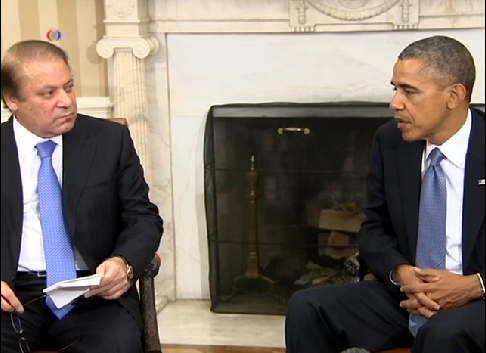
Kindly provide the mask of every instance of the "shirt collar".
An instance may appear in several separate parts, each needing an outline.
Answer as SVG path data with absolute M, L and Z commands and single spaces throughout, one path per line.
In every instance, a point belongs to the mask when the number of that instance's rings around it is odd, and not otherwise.
M 55 142 L 58 146 L 62 146 L 62 135 L 55 136 L 49 139 L 43 138 L 36 135 L 29 131 L 14 118 L 13 121 L 13 127 L 15 139 L 18 151 L 19 160 L 21 160 L 29 153 L 33 150 L 36 150 L 36 145 L 47 140 L 51 140 Z
M 457 167 L 461 168 L 465 168 L 465 162 L 472 122 L 471 113 L 469 109 L 467 118 L 464 124 L 459 131 L 450 138 L 445 143 L 440 146 L 437 146 L 427 141 L 426 145 L 425 154 L 425 159 L 426 161 L 432 150 L 436 147 L 438 147 L 445 157 Z

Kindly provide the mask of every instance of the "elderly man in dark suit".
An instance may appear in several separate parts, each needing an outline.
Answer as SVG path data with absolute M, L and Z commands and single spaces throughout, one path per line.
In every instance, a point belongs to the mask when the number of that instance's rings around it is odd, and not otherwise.
M 395 113 L 395 119 L 380 127 L 375 136 L 369 170 L 366 218 L 359 235 L 360 254 L 376 279 L 358 283 L 310 289 L 298 292 L 290 301 L 286 321 L 286 337 L 287 353 L 333 353 L 354 346 L 373 351 L 412 346 L 413 353 L 468 353 L 485 351 L 485 312 L 484 291 L 485 269 L 485 114 L 470 107 L 471 96 L 475 80 L 475 66 L 473 58 L 465 46 L 456 40 L 445 36 L 435 36 L 413 42 L 402 51 L 394 67 L 391 83 L 396 92 L 390 104 Z
M 134 284 L 154 255 L 159 245 L 163 229 L 157 207 L 148 200 L 148 186 L 144 180 L 143 171 L 127 128 L 119 124 L 78 114 L 73 80 L 66 53 L 56 45 L 42 41 L 23 41 L 12 46 L 6 53 L 1 65 L 1 93 L 3 102 L 14 115 L 1 128 L 1 352 L 28 352 L 42 349 L 45 342 L 51 343 L 50 349 L 61 349 L 69 347 L 68 352 L 131 353 L 142 353 L 141 316 L 138 295 Z M 43 289 L 58 282 L 97 273 L 102 281 L 76 300 L 64 306 L 54 302 L 50 296 L 43 296 Z

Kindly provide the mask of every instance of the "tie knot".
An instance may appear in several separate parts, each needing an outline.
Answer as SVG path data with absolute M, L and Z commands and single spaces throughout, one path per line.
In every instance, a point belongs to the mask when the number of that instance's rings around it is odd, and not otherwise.
M 445 157 L 442 153 L 438 147 L 435 147 L 431 152 L 429 156 L 430 160 L 430 166 L 438 166 L 440 163 Z
M 36 146 L 38 153 L 41 159 L 48 158 L 46 157 L 51 157 L 54 150 L 56 146 L 55 142 L 51 140 L 48 140 L 41 143 L 38 143 Z

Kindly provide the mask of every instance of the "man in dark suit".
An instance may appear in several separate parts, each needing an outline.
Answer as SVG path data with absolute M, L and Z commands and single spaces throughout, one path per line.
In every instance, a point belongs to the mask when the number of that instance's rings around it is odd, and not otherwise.
M 1 128 L 1 352 L 28 352 L 42 349 L 44 343 L 49 342 L 51 350 L 67 347 L 68 352 L 142 353 L 141 318 L 138 294 L 134 284 L 158 249 L 163 230 L 157 207 L 150 202 L 142 168 L 127 127 L 108 121 L 78 114 L 73 80 L 66 53 L 58 47 L 48 42 L 38 41 L 23 41 L 12 46 L 6 53 L 1 65 L 1 93 L 3 102 L 14 115 Z M 100 282 L 75 301 L 65 306 L 57 304 L 48 296 L 43 296 L 43 289 L 57 282 L 97 273 L 101 276 Z
M 333 353 L 354 346 L 376 351 L 400 347 L 412 347 L 413 353 L 468 353 L 485 351 L 485 313 L 484 290 L 485 268 L 485 113 L 469 107 L 475 78 L 475 66 L 471 53 L 459 42 L 446 36 L 434 36 L 414 42 L 402 51 L 394 67 L 391 83 L 396 92 L 390 104 L 395 113 L 395 119 L 379 128 L 375 136 L 367 185 L 366 219 L 359 234 L 360 255 L 376 279 L 357 283 L 311 289 L 298 292 L 290 301 L 286 321 L 286 337 L 287 353 Z

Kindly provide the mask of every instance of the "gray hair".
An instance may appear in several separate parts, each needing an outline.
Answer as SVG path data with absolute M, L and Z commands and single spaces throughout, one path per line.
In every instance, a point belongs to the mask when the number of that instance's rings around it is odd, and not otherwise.
M 348 348 L 350 349 L 345 349 L 347 350 L 340 352 L 343 353 L 370 353 L 370 352 L 364 349 L 360 348 Z
M 423 60 L 424 64 L 421 74 L 434 77 L 439 85 L 447 86 L 454 84 L 462 84 L 467 91 L 468 101 L 470 101 L 475 81 L 476 71 L 474 60 L 468 49 L 459 41 L 450 37 L 444 36 L 433 36 L 410 43 L 399 55 L 398 60 L 415 59 Z

